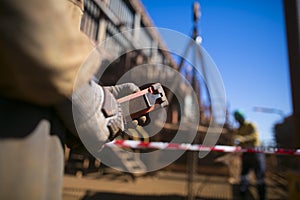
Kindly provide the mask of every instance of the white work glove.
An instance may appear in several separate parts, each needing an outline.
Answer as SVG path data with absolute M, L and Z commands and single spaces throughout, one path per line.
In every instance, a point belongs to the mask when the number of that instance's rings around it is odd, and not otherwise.
M 118 99 L 136 92 L 140 91 L 139 87 L 132 83 L 123 83 L 125 84 L 121 84 L 113 86 L 105 86 L 104 89 L 106 89 L 112 93 L 116 99 Z M 135 128 L 137 125 L 144 126 L 150 123 L 150 119 L 148 115 L 146 116 L 142 116 L 137 119 L 132 119 L 132 121 L 133 122 L 125 124 L 128 126 L 125 128 Z
M 116 99 L 118 99 L 125 96 L 129 95 L 136 92 L 140 91 L 139 87 L 132 83 L 123 83 L 125 84 L 121 84 L 113 86 L 104 86 L 103 88 L 107 89 L 107 90 L 113 94 Z
M 93 137 L 95 141 L 99 140 L 105 142 L 108 140 L 113 140 L 120 133 L 124 130 L 124 123 L 121 109 L 119 104 L 111 93 L 107 88 L 104 88 L 91 80 L 91 83 L 82 87 L 75 91 L 72 97 L 73 109 L 73 115 L 77 130 L 82 139 L 89 140 Z M 90 136 L 85 132 L 91 132 Z M 93 143 L 91 140 L 89 143 Z
M 73 92 L 72 101 L 68 100 L 60 104 L 55 107 L 59 117 L 72 135 L 67 135 L 67 145 L 71 148 L 82 148 L 82 144 L 79 139 L 80 137 L 87 149 L 93 152 L 97 152 L 102 148 L 103 144 L 112 140 L 124 130 L 124 123 L 121 109 L 115 97 L 119 98 L 133 93 L 139 91 L 139 88 L 135 85 L 131 83 L 127 83 L 119 85 L 107 87 L 102 87 L 93 81 L 82 86 Z
M 106 122 L 106 127 L 107 127 L 109 131 L 109 135 L 108 139 L 111 141 L 121 133 L 124 131 L 124 119 L 123 117 L 121 108 L 119 104 L 111 92 L 104 88 L 102 88 L 104 93 L 104 100 L 103 102 L 101 111 L 105 118 Z

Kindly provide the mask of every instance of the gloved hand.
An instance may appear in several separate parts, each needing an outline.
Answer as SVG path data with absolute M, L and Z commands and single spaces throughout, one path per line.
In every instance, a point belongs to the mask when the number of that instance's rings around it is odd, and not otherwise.
M 107 86 L 103 88 L 106 89 L 112 93 L 116 99 L 129 95 L 136 92 L 140 91 L 139 87 L 132 83 L 126 83 L 117 85 L 113 86 Z M 130 127 L 135 127 L 138 125 L 143 126 L 147 125 L 150 121 L 150 119 L 148 115 L 144 115 L 146 116 L 142 116 L 137 119 L 133 119 L 132 122 L 127 124 L 127 128 Z
M 67 129 L 66 144 L 71 148 L 85 149 L 84 146 L 92 153 L 96 153 L 100 151 L 105 143 L 115 138 L 118 134 L 124 130 L 123 117 L 119 105 L 113 95 L 102 87 L 93 81 L 92 81 L 74 89 L 72 99 L 67 99 L 54 107 L 59 118 Z
M 91 80 L 92 92 L 89 92 L 90 89 L 87 86 L 85 89 L 81 87 L 81 91 L 77 90 L 73 96 L 72 102 L 73 102 L 73 114 L 77 112 L 77 108 L 83 108 L 84 110 L 79 111 L 81 115 L 79 119 L 82 122 L 82 114 L 84 114 L 88 121 L 88 113 L 92 114 L 95 113 L 96 120 L 102 121 L 102 124 L 105 124 L 106 128 L 102 125 L 101 129 L 105 131 L 108 138 L 111 141 L 121 133 L 124 131 L 124 121 L 121 108 L 115 97 L 119 97 L 125 95 L 131 94 L 135 91 L 139 90 L 138 87 L 131 83 L 128 83 L 120 85 L 107 87 L 103 87 Z M 109 134 L 108 135 L 106 129 L 108 129 Z M 76 117 L 75 120 L 76 123 Z M 78 125 L 77 128 L 78 131 Z
M 107 87 L 102 87 L 93 81 L 88 84 L 86 84 L 75 90 L 72 97 L 72 101 L 69 99 L 55 106 L 55 109 L 58 115 L 68 130 L 68 132 L 72 134 L 66 142 L 70 148 L 81 148 L 82 144 L 81 140 L 90 152 L 97 152 L 101 150 L 103 145 L 110 140 L 112 140 L 124 130 L 124 124 L 121 109 L 114 96 L 121 97 L 140 90 L 137 86 L 131 83 Z M 147 121 L 141 119 L 140 122 Z
M 239 145 L 244 142 L 244 138 L 241 136 L 235 136 L 234 141 L 234 145 L 237 145 L 235 146 Z

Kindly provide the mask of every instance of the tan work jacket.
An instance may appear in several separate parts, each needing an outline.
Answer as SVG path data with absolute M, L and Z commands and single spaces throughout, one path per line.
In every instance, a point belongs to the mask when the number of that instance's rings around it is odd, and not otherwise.
M 20 100 L 39 105 L 53 105 L 71 96 L 78 69 L 93 47 L 87 36 L 80 31 L 79 27 L 82 14 L 83 4 L 83 0 L 28 0 L 24 1 L 16 0 L 0 0 L 0 6 L 1 10 L 0 15 L 0 97 Z M 79 82 L 87 82 L 99 66 L 99 62 L 90 67 L 86 74 L 80 77 Z

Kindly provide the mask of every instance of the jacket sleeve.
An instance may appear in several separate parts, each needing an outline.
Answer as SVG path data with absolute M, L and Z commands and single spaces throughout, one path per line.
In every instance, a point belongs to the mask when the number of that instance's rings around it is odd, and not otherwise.
M 258 135 L 256 127 L 251 123 L 249 123 L 248 126 L 249 126 L 249 130 L 250 130 L 248 135 L 245 135 L 244 138 L 245 142 L 256 142 L 254 141 L 258 140 Z
M 257 146 L 259 143 L 259 137 L 256 126 L 254 124 L 250 123 L 249 123 L 241 130 L 242 129 L 237 129 L 234 133 L 234 139 L 236 139 L 240 141 L 243 145 L 250 146 Z
M 93 47 L 88 38 L 80 31 L 78 26 L 75 26 L 71 15 L 68 15 L 69 1 L 65 0 L 28 0 L 24 1 L 14 0 L 1 0 L 0 5 L 0 95 L 10 98 L 22 100 L 40 105 L 53 105 L 71 96 L 77 72 L 83 62 Z M 93 62 L 90 62 L 87 70 L 84 70 L 85 74 L 78 81 L 80 84 L 87 83 L 99 66 L 100 57 Z

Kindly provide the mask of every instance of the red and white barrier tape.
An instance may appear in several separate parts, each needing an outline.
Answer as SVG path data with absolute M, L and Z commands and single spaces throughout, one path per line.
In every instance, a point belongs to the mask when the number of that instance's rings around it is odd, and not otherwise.
M 236 146 L 217 145 L 215 146 L 207 146 L 196 144 L 188 144 L 184 143 L 180 144 L 176 143 L 156 142 L 148 142 L 128 140 L 115 140 L 111 142 L 106 144 L 106 146 L 111 147 L 117 147 L 137 149 L 154 149 L 159 150 L 157 149 L 170 150 L 181 150 L 198 151 L 202 151 L 225 152 L 238 152 L 257 153 L 272 154 L 285 155 L 289 155 L 300 156 L 300 149 L 289 149 L 270 147 L 243 148 Z

